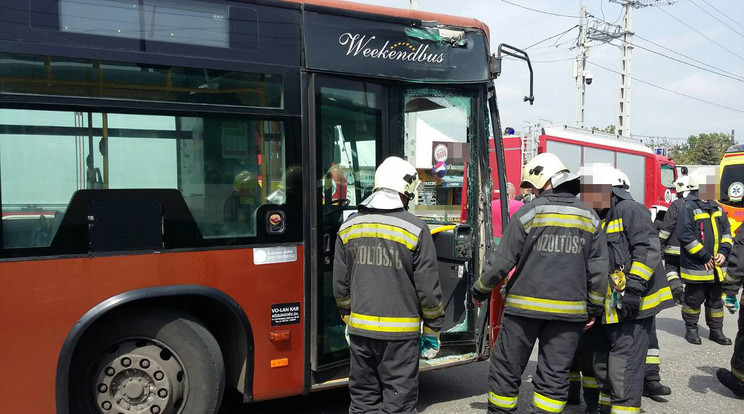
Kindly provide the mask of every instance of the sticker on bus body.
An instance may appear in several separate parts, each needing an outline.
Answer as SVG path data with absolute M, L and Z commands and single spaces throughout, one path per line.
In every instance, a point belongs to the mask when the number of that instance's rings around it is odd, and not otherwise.
M 294 262 L 297 261 L 297 246 L 275 246 L 277 247 L 255 248 L 253 250 L 253 261 L 255 265 L 259 265 Z
M 301 318 L 300 313 L 301 302 L 293 302 L 291 303 L 271 304 L 271 326 L 279 326 L 300 323 Z

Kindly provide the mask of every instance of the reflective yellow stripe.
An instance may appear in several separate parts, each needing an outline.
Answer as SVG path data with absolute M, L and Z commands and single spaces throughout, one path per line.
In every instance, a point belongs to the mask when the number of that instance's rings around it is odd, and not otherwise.
M 721 217 L 723 214 L 721 210 L 716 210 L 711 214 L 711 218 Z
M 623 222 L 622 218 L 618 218 L 620 219 L 613 220 L 609 222 L 606 226 L 606 233 L 610 234 L 611 233 L 615 233 L 622 232 L 624 229 Z
M 604 303 L 604 296 L 596 292 L 592 291 L 588 291 L 588 296 L 589 302 L 593 303 L 592 304 L 600 306 Z
M 601 392 L 599 396 L 599 404 L 608 406 L 611 405 L 611 397 L 610 395 L 603 392 Z
M 734 376 L 735 377 L 740 381 L 744 383 L 744 372 L 740 371 L 737 370 L 732 367 L 732 369 L 731 371 Z
M 722 318 L 724 317 L 724 313 L 723 310 L 718 311 L 718 310 L 714 311 L 709 311 L 705 312 L 711 317 L 716 318 Z
M 682 308 L 682 312 L 686 314 L 693 315 L 699 315 L 701 312 L 701 308 L 693 308 L 686 306 L 688 305 L 683 305 Z
M 476 282 L 475 288 L 480 292 L 483 293 L 489 293 L 496 286 L 492 286 L 484 284 L 481 277 L 479 277 Z
M 543 395 L 535 391 L 533 394 L 533 404 L 537 407 L 545 411 L 552 413 L 560 413 L 565 409 L 566 402 L 550 398 Z
M 592 233 L 596 230 L 591 219 L 582 216 L 565 214 L 551 213 L 538 213 L 525 225 L 525 229 L 536 227 L 554 227 L 575 228 Z
M 665 286 L 655 293 L 641 298 L 640 311 L 651 309 L 658 306 L 665 301 L 672 300 L 673 296 L 670 287 Z
M 418 332 L 420 329 L 420 318 L 396 317 L 384 317 L 365 315 L 352 312 L 349 321 L 349 326 L 355 328 L 363 330 L 382 332 Z
M 661 230 L 659 233 L 659 235 L 660 239 L 665 240 L 666 240 L 670 237 L 671 233 L 670 232 L 665 230 Z
M 712 269 L 710 274 L 702 275 L 695 275 L 687 273 L 683 271 L 681 274 L 682 279 L 693 281 L 714 281 L 714 275 Z
M 518 396 L 512 397 L 501 396 L 496 394 L 490 391 L 488 397 L 490 403 L 498 407 L 511 409 L 516 407 L 518 403 Z
M 335 298 L 336 303 L 338 308 L 347 309 L 350 307 L 350 303 L 351 301 L 349 297 L 344 297 L 346 298 Z
M 701 250 L 703 247 L 703 245 L 699 243 L 697 243 L 692 247 L 688 249 L 688 251 L 690 254 L 694 254 Z
M 375 223 L 359 223 L 338 232 L 338 234 L 344 244 L 351 240 L 359 238 L 380 238 L 397 242 L 406 246 L 411 250 L 415 250 L 418 241 L 418 237 L 402 228 L 390 225 Z
M 724 235 L 721 239 L 721 244 L 733 244 L 733 241 L 730 235 Z
M 612 291 L 610 286 L 608 286 L 606 295 L 605 300 L 605 311 L 604 322 L 607 324 L 618 323 L 619 321 L 617 310 L 612 304 Z
M 581 376 L 579 372 L 569 372 L 569 377 L 570 381 L 575 382 L 580 382 L 581 380 Z
M 646 364 L 652 364 L 656 365 L 660 364 L 660 358 L 657 356 L 647 356 L 646 359 Z
M 720 239 L 719 241 L 719 233 L 715 218 L 717 212 L 720 216 L 720 211 L 717 211 L 713 213 L 714 218 L 710 221 L 713 233 L 714 243 L 713 256 L 715 256 L 718 252 Z
M 586 388 L 598 389 L 599 387 L 598 383 L 595 377 L 583 377 L 582 384 L 583 387 Z
M 654 272 L 650 267 L 641 262 L 633 261 L 631 267 L 630 271 L 629 273 L 640 277 L 646 281 L 650 280 L 650 279 Z
M 639 413 L 640 411 L 640 407 L 628 407 L 612 405 L 611 412 L 611 414 L 624 414 Z
M 548 313 L 569 314 L 577 314 L 581 315 L 586 313 L 586 302 L 582 301 L 563 301 L 535 298 L 509 294 L 506 299 L 506 306 L 516 308 Z
M 440 302 L 438 306 L 434 308 L 426 308 L 422 307 L 421 309 L 423 317 L 426 319 L 433 319 L 438 317 L 444 314 L 444 308 L 443 303 Z
M 702 212 L 704 213 L 698 213 L 694 215 L 694 220 L 710 219 L 711 218 L 710 214 L 706 213 Z

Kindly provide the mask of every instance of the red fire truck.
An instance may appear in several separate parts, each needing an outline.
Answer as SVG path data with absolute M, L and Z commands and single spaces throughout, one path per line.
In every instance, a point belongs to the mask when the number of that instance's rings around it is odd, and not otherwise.
M 519 140 L 517 135 L 504 136 L 504 149 L 507 156 L 505 161 L 507 179 L 516 185 L 520 184 L 521 166 L 534 155 L 545 152 L 557 154 L 571 171 L 578 171 L 579 167 L 586 163 L 609 163 L 627 174 L 631 181 L 631 193 L 635 200 L 645 204 L 651 211 L 654 220 L 662 218 L 668 207 L 676 198 L 674 183 L 676 176 L 675 164 L 671 159 L 657 154 L 650 148 L 633 139 L 629 139 L 607 133 L 562 125 L 539 126 L 539 124 L 528 127 Z M 522 163 L 510 162 L 520 149 L 522 154 Z M 492 163 L 496 160 L 492 152 Z

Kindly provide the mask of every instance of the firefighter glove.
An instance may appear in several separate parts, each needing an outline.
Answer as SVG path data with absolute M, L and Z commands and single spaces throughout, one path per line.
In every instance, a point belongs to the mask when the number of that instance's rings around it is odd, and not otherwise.
M 641 297 L 626 291 L 624 295 L 622 295 L 621 301 L 622 305 L 621 312 L 622 310 L 623 319 L 628 320 L 634 320 L 637 316 L 639 312 L 640 307 Z
M 673 279 L 670 283 L 672 293 L 674 300 L 677 305 L 684 305 L 684 287 L 682 283 L 679 279 Z
M 729 311 L 732 314 L 736 313 L 737 310 L 738 312 L 739 307 L 739 303 L 736 296 L 731 296 L 727 295 L 725 298 L 724 303 L 725 306 Z
M 483 293 L 478 290 L 474 287 L 472 289 L 472 296 L 474 300 L 478 302 L 482 302 L 490 298 L 490 292 L 488 293 Z
M 420 338 L 420 350 L 421 356 L 425 359 L 431 359 L 435 357 L 438 353 L 441 345 L 439 332 L 436 331 L 424 325 L 422 334 Z

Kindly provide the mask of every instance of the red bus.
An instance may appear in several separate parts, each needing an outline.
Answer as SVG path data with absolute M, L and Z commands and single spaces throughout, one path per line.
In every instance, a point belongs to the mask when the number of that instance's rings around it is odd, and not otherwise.
M 338 227 L 373 190 L 374 167 L 388 155 L 404 156 L 416 165 L 425 185 L 411 211 L 428 221 L 435 233 L 447 314 L 440 357 L 421 364 L 424 370 L 471 362 L 488 355 L 488 311 L 474 309 L 467 295 L 491 243 L 488 129 L 499 130 L 487 27 L 477 20 L 334 1 L 122 0 L 4 0 L 0 5 L 0 187 L 0 283 L 0 372 L 14 384 L 0 392 L 7 413 L 216 413 L 225 389 L 238 390 L 246 402 L 285 397 L 345 384 L 348 373 L 348 349 L 331 290 L 333 251 Z M 503 184 L 503 166 L 496 166 L 497 177 Z M 470 214 L 459 224 L 464 204 Z

